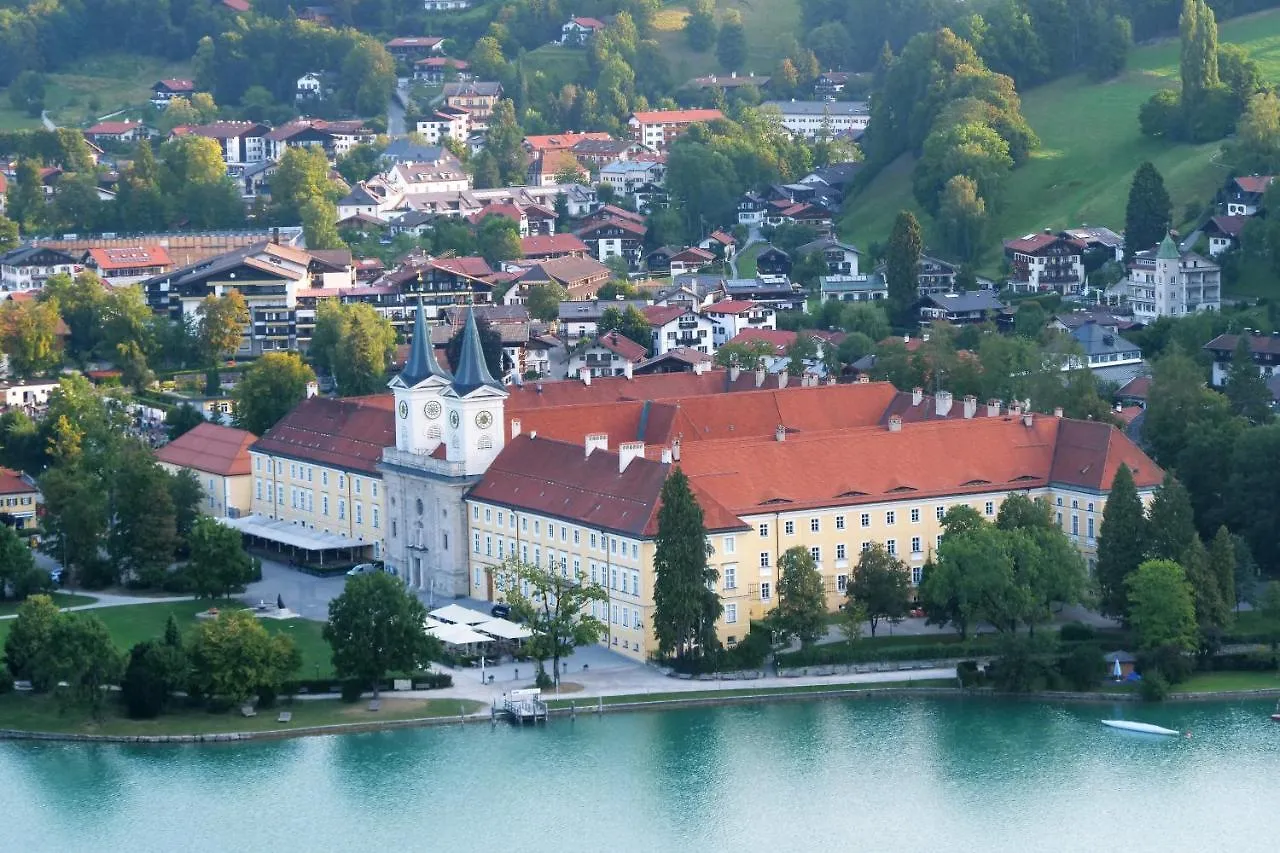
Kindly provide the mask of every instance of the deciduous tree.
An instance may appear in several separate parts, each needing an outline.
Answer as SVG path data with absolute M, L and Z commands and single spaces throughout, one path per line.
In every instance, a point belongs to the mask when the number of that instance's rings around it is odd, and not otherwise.
M 776 588 L 778 603 L 770 612 L 769 617 L 774 630 L 787 639 L 797 638 L 803 647 L 809 647 L 825 634 L 826 597 L 822 577 L 810 551 L 805 546 L 793 546 L 780 556 L 778 562 L 779 575 Z
M 242 326 L 249 322 L 249 311 L 243 296 L 235 289 L 230 289 L 221 296 L 207 295 L 198 307 L 197 340 L 206 363 L 211 364 L 233 353 L 239 348 L 243 334 Z
M 33 665 L 40 680 L 52 687 L 65 684 L 70 700 L 86 705 L 96 718 L 106 695 L 107 688 L 118 681 L 122 672 L 123 660 L 102 620 L 94 615 L 65 613 L 57 615 L 47 641 L 37 651 Z
M 1273 417 L 1271 412 L 1272 394 L 1253 359 L 1248 334 L 1239 334 L 1228 374 L 1226 394 L 1231 403 L 1233 411 L 1255 425 L 1269 423 Z
M 536 285 L 531 288 L 526 301 L 526 306 L 531 316 L 537 319 L 547 322 L 554 322 L 558 317 L 560 303 L 568 298 L 569 294 L 563 287 L 554 283 Z
M 264 434 L 306 396 L 307 385 L 315 380 L 315 374 L 296 353 L 266 353 L 245 370 L 233 393 L 233 419 L 236 426 L 257 435 Z
M 56 302 L 17 302 L 10 300 L 0 305 L 0 351 L 8 357 L 9 368 L 17 377 L 28 378 L 55 370 L 61 363 L 61 351 L 57 336 L 59 316 Z
M 717 28 L 715 20 L 715 0 L 694 0 L 690 5 L 690 15 L 685 19 L 684 28 L 684 34 L 691 47 L 698 51 L 707 51 L 716 41 Z
M 189 653 L 191 690 L 202 696 L 218 697 L 237 705 L 261 690 L 276 690 L 299 666 L 300 658 L 291 638 L 283 634 L 270 635 L 254 614 L 240 610 L 228 610 L 198 625 L 192 637 Z
M 414 673 L 423 669 L 442 652 L 440 641 L 426 632 L 426 608 L 399 580 L 384 572 L 371 572 L 351 578 L 340 595 L 329 603 L 329 619 L 322 632 L 331 649 L 334 669 L 340 677 L 354 679 L 373 689 L 374 698 L 378 697 L 380 680 L 389 673 Z
M 509 558 L 495 568 L 495 582 L 513 611 L 532 633 L 524 647 L 538 662 L 540 675 L 545 676 L 544 662 L 551 659 L 554 683 L 559 683 L 561 658 L 570 655 L 575 648 L 596 643 L 607 633 L 608 625 L 590 613 L 590 607 L 597 603 L 607 606 L 608 593 L 602 586 L 585 578 L 569 576 L 567 569 L 545 568 L 513 558 Z
M 38 668 L 39 656 L 52 639 L 55 626 L 61 617 L 59 610 L 48 595 L 32 595 L 19 607 L 17 617 L 5 641 L 4 649 L 6 666 L 10 674 L 17 680 L 30 680 L 35 690 L 46 690 L 53 685 L 47 674 Z
M 334 370 L 334 377 L 340 391 L 346 395 L 360 395 L 374 393 L 384 387 L 387 370 L 395 351 L 395 333 L 388 320 L 376 312 L 370 304 L 359 303 L 343 307 L 347 314 L 342 336 L 337 348 L 337 360 Z
M 1153 650 L 1170 645 L 1192 652 L 1199 644 L 1193 593 L 1182 566 L 1170 560 L 1150 560 L 1143 563 L 1126 580 L 1128 604 L 1128 620 L 1136 632 L 1140 647 L 1145 650 Z
M 184 570 L 197 597 L 227 598 L 243 589 L 253 578 L 252 558 L 243 550 L 240 532 L 223 525 L 211 517 L 202 516 L 193 523 L 189 536 L 190 558 Z
M 888 552 L 881 543 L 872 543 L 870 547 L 862 551 L 846 591 L 851 607 L 856 605 L 860 607 L 871 627 L 871 634 L 874 639 L 880 621 L 900 619 L 907 615 L 911 593 L 910 576 L 906 565 Z

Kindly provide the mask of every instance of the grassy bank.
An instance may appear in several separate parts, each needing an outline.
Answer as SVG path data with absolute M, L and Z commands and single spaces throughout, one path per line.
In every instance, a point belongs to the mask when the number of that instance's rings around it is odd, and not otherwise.
M 1172 199 L 1175 225 L 1187 226 L 1186 206 L 1204 206 L 1225 179 L 1228 170 L 1214 161 L 1220 142 L 1194 146 L 1147 138 L 1140 134 L 1137 118 L 1140 105 L 1158 90 L 1177 83 L 1179 46 L 1175 39 L 1132 50 L 1127 71 L 1114 80 L 1094 84 L 1079 74 L 1022 92 L 1023 112 L 1043 144 L 1007 181 L 1002 208 L 992 221 L 982 270 L 991 275 L 1000 264 L 1000 240 L 1047 228 L 1060 228 L 1087 223 L 1123 230 L 1124 208 L 1133 171 L 1142 160 L 1151 160 L 1161 170 Z M 912 158 L 904 156 L 884 170 L 851 204 L 841 223 L 841 235 L 860 244 L 886 240 L 897 211 L 906 208 L 921 214 L 911 195 Z M 1280 82 L 1280 9 L 1222 22 L 1221 42 L 1241 45 L 1259 64 L 1268 82 Z M 936 243 L 934 223 L 927 217 L 921 218 L 930 244 Z
M 600 697 L 586 697 L 571 699 L 550 700 L 547 704 L 551 709 L 563 709 L 575 704 L 578 708 L 587 709 L 601 702 L 606 706 L 623 704 L 646 703 L 658 704 L 717 698 L 763 697 L 829 693 L 853 691 L 871 691 L 879 689 L 912 687 L 945 688 L 957 687 L 955 679 L 924 679 L 912 681 L 894 681 L 870 683 L 821 684 L 774 688 L 752 687 L 721 689 L 659 692 Z
M 154 84 L 158 79 L 190 77 L 190 63 L 171 63 L 158 58 L 123 54 L 106 54 L 86 58 L 48 76 L 46 96 L 46 107 L 53 121 L 62 126 L 80 126 L 92 123 L 97 117 L 125 109 L 137 110 L 146 106 Z M 6 90 L 0 90 L 0 130 L 38 128 L 41 120 L 12 109 Z
M 662 47 L 676 80 L 682 82 L 696 76 L 735 71 L 742 73 L 770 74 L 779 59 L 782 47 L 788 36 L 799 39 L 801 35 L 799 0 L 718 0 L 717 11 L 721 17 L 728 9 L 735 9 L 742 15 L 747 45 L 747 58 L 745 67 L 737 69 L 719 69 L 714 46 L 704 52 L 695 51 L 689 46 L 682 30 L 689 6 L 684 2 L 666 3 L 655 18 L 655 38 Z
M 117 647 L 126 652 L 137 642 L 162 637 L 170 614 L 175 616 L 181 629 L 185 632 L 194 628 L 197 623 L 196 614 L 206 610 L 212 605 L 224 609 L 241 609 L 246 605 L 238 601 L 204 601 L 163 602 L 102 608 L 90 612 L 105 623 Z M 281 621 L 266 619 L 261 621 L 268 632 L 286 634 L 293 639 L 302 656 L 302 667 L 297 674 L 297 678 L 325 678 L 333 675 L 329 646 L 322 637 L 322 623 L 300 619 Z M 13 620 L 0 621 L 0 648 L 13 624 Z
M 379 712 L 369 712 L 366 702 L 348 704 L 337 700 L 296 701 L 290 706 L 282 702 L 277 709 L 264 710 L 252 717 L 245 717 L 237 712 L 213 713 L 197 709 L 183 709 L 152 720 L 133 720 L 124 716 L 116 702 L 108 702 L 97 721 L 81 708 L 64 709 L 51 696 L 14 693 L 0 696 L 0 728 L 66 734 L 130 736 L 162 736 L 274 731 L 319 726 L 372 723 L 425 718 L 455 717 L 481 710 L 485 704 L 468 700 L 383 698 Z M 293 715 L 289 723 L 280 723 L 277 718 L 280 710 L 287 710 Z
M 51 594 L 54 604 L 60 608 L 66 608 L 91 604 L 99 600 L 93 596 L 67 593 L 57 592 Z M 17 601 L 5 601 L 0 603 L 0 616 L 6 616 L 16 614 L 22 603 Z

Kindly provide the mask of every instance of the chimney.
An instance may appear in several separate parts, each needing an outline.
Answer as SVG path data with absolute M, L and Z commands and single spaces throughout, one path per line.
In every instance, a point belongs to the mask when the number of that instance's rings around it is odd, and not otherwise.
M 1061 418 L 1064 416 L 1064 412 L 1063 408 L 1059 406 L 1055 408 L 1053 413 L 1055 418 Z
M 735 362 L 729 366 L 729 380 L 734 383 L 738 380 L 740 373 L 740 366 Z
M 786 438 L 786 429 L 784 425 L 780 424 L 775 428 L 775 440 L 778 442 L 784 442 Z
M 858 384 L 870 384 L 870 378 L 868 374 L 863 373 L 858 376 Z
M 521 420 L 519 419 L 512 419 L 510 423 L 511 439 L 514 439 L 520 436 L 522 427 Z
M 584 366 L 579 369 L 579 377 L 585 386 L 591 386 L 591 378 L 590 367 Z
M 935 412 L 938 417 L 946 417 L 952 408 L 953 396 L 950 391 L 938 391 L 935 396 Z
M 630 462 L 636 458 L 645 456 L 645 443 L 641 441 L 634 442 L 623 442 L 618 445 L 619 473 L 624 473 Z
M 900 432 L 902 429 L 902 420 L 901 416 L 896 414 L 890 416 L 888 423 L 888 428 L 890 432 Z
M 780 390 L 786 388 L 789 380 L 789 376 L 788 371 L 784 370 L 778 374 L 777 382 L 777 386 Z
M 837 384 L 837 380 L 834 374 L 829 374 L 827 378 L 827 386 L 833 386 Z
M 921 404 L 923 397 L 923 389 L 918 386 L 912 389 L 912 406 L 918 406 Z
M 624 360 L 624 375 L 627 380 L 631 380 L 633 377 L 634 363 L 629 360 Z
M 592 433 L 585 436 L 585 455 L 589 457 L 594 450 L 607 450 L 608 444 L 608 433 Z
M 280 231 L 279 227 L 274 227 L 272 230 L 272 235 L 271 242 L 277 245 L 281 244 L 280 243 Z
M 1123 407 L 1121 403 L 1116 403 L 1115 406 L 1115 412 L 1120 413 L 1123 411 Z
M 309 381 L 306 385 L 306 398 L 311 398 L 317 396 L 319 393 L 319 387 L 317 381 Z
M 1020 416 L 1022 407 L 1020 401 L 1015 400 L 1010 402 L 1008 410 L 1009 415 L 1016 418 Z
M 678 463 L 681 458 L 681 442 L 679 437 L 677 437 L 671 447 L 671 454 L 674 461 Z
M 1028 410 L 1022 415 L 1023 425 L 1028 428 L 1032 426 L 1034 417 L 1032 411 Z
M 673 461 L 673 454 L 671 448 L 663 448 L 661 451 L 661 462 L 665 464 L 671 464 Z
M 999 417 L 1001 408 L 1001 401 L 995 398 L 987 400 L 987 417 L 993 418 L 995 417 Z
M 693 373 L 698 376 L 705 374 L 710 368 L 710 362 L 696 362 L 693 366 Z
M 766 377 L 766 369 L 762 366 L 758 366 L 755 371 L 755 388 L 762 388 Z
M 977 409 L 977 400 L 975 396 L 971 395 L 966 395 L 963 399 L 963 417 L 966 419 L 971 419 L 975 417 Z

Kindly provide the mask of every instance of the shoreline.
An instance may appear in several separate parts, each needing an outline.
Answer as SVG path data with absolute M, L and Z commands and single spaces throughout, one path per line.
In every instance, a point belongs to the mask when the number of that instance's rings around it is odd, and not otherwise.
M 983 688 L 973 689 L 933 686 L 908 686 L 862 687 L 855 684 L 842 684 L 827 689 L 798 691 L 782 688 L 774 691 L 733 695 L 676 697 L 646 700 L 639 693 L 633 701 L 605 703 L 602 697 L 593 697 L 596 701 L 578 706 L 576 700 L 567 700 L 571 705 L 548 708 L 547 717 L 568 718 L 616 713 L 674 710 L 685 708 L 714 707 L 788 702 L 892 697 L 907 698 L 975 698 L 1074 704 L 1141 703 L 1139 695 L 1102 692 L 1043 691 L 1023 694 L 997 692 Z M 467 714 L 388 720 L 377 720 L 261 731 L 156 735 L 121 735 L 66 733 L 19 729 L 0 729 L 0 741 L 25 741 L 146 745 L 221 744 L 365 733 L 389 730 L 478 723 L 508 723 L 491 709 Z M 1193 693 L 1172 693 L 1161 703 L 1156 704 L 1274 699 L 1280 698 L 1279 688 Z

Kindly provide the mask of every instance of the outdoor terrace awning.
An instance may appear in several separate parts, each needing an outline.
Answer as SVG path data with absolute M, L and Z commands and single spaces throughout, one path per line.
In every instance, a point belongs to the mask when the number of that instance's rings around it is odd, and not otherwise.
M 525 639 L 533 635 L 528 628 L 505 619 L 497 618 L 471 626 L 477 631 L 502 639 L 514 640 Z
M 493 638 L 476 632 L 463 625 L 443 625 L 438 627 L 428 629 L 428 632 L 448 645 L 467 645 L 493 642 Z
M 450 604 L 430 612 L 430 616 L 440 621 L 464 625 L 473 625 L 483 622 L 491 621 L 491 616 L 454 604 Z
M 323 533 L 284 521 L 255 514 L 238 518 L 217 518 L 219 522 L 235 529 L 242 533 L 286 545 L 310 551 L 319 551 L 365 547 L 368 543 L 337 534 Z

